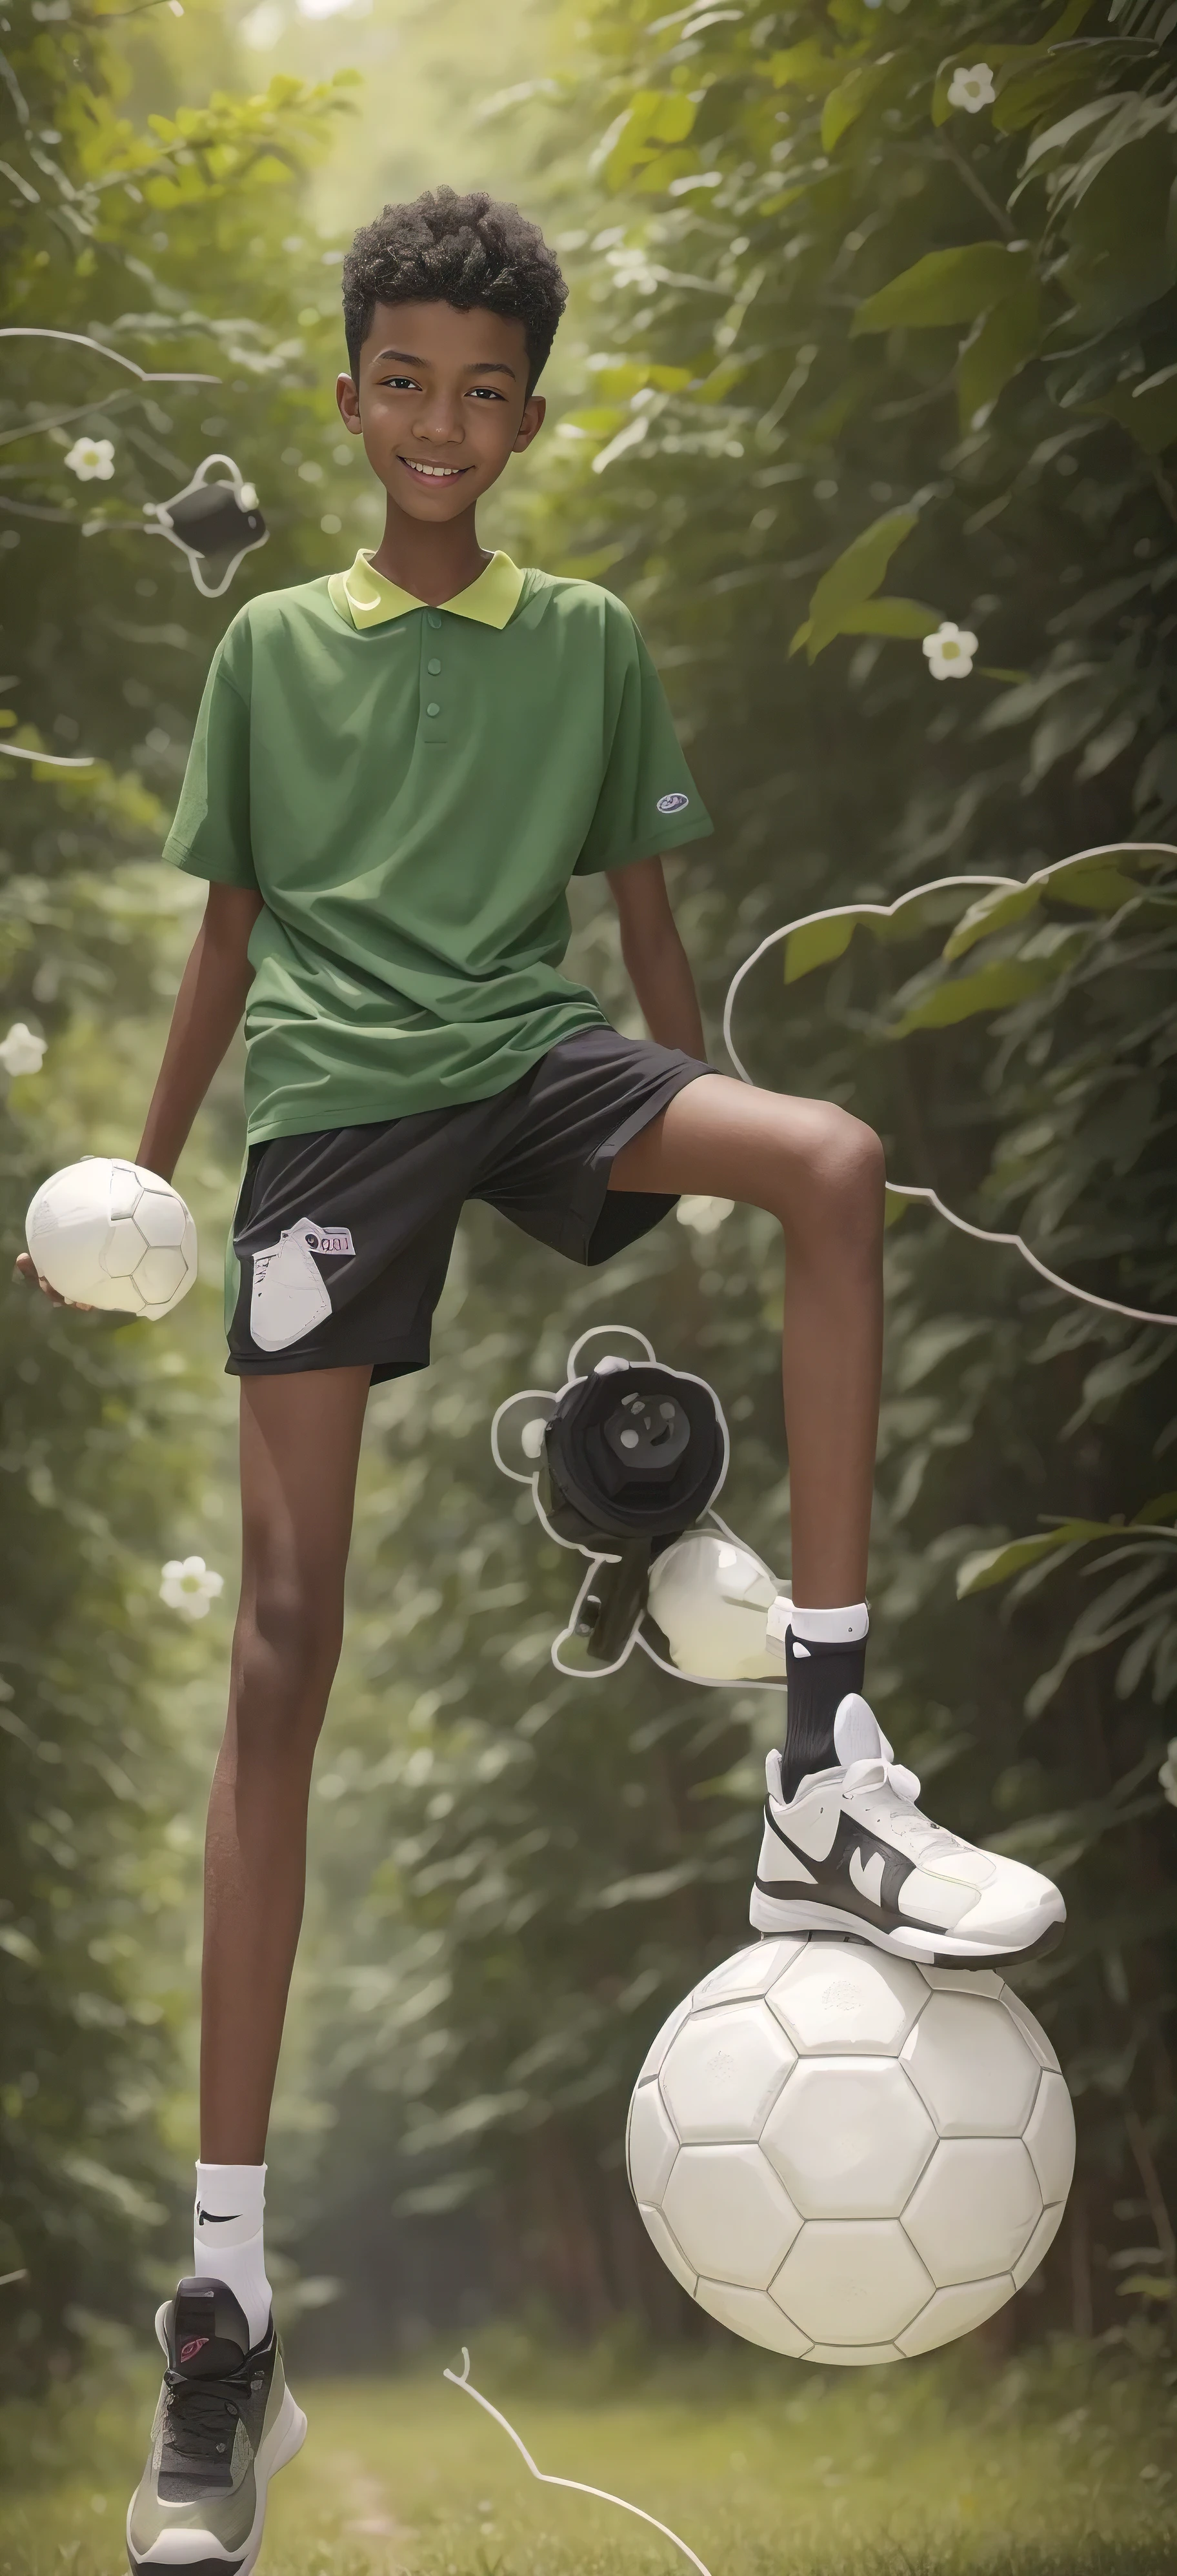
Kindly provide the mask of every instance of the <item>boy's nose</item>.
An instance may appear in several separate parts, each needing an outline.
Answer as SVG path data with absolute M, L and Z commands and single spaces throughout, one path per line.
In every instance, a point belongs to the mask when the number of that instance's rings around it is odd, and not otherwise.
M 460 443 L 464 435 L 462 422 L 458 413 L 443 403 L 432 403 L 417 415 L 414 424 L 414 436 L 424 446 L 445 446 Z

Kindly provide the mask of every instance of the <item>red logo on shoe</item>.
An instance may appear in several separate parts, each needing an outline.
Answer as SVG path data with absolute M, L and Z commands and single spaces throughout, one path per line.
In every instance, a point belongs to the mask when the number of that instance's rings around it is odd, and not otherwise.
M 190 2339 L 181 2347 L 179 2354 L 179 2361 L 181 2366 L 191 2361 L 210 2340 L 206 2335 Z

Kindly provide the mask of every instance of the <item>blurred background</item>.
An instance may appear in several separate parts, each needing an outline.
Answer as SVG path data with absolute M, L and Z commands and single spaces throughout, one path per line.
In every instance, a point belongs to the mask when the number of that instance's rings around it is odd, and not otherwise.
M 6 327 L 91 335 L 144 370 L 214 381 L 148 384 L 75 341 L 9 338 L 0 404 L 2 1017 L 47 1045 L 1 1048 L 0 1171 L 6 1260 L 40 1179 L 85 1151 L 132 1154 L 201 891 L 157 864 L 212 646 L 245 599 L 347 564 L 383 518 L 334 407 L 341 252 L 382 203 L 442 183 L 517 198 L 554 240 L 571 286 L 541 443 L 496 492 L 483 538 L 620 592 L 650 638 L 717 832 L 669 871 L 718 1061 L 727 979 L 774 924 L 962 871 L 1017 878 L 1080 849 L 1173 835 L 1177 417 L 1173 7 L 888 0 L 675 9 L 646 0 L 261 0 L 115 8 L 36 0 L 7 18 L 0 249 Z M 345 1654 L 316 1771 L 308 1912 L 270 2151 L 270 2225 L 283 2311 L 302 2370 L 383 2369 L 497 2320 L 554 2347 L 712 2350 L 726 2342 L 658 2267 L 627 2195 L 625 2101 L 651 2031 L 706 1966 L 742 1942 L 770 1703 L 633 1670 L 579 1695 L 547 1661 L 572 1578 L 490 1463 L 489 1414 L 517 1386 L 559 1384 L 577 1332 L 622 1319 L 716 1383 L 735 1435 L 728 1516 L 786 1579 L 789 1504 L 777 1366 L 782 1264 L 766 1219 L 695 1202 L 602 1274 L 579 1275 L 476 1207 L 465 1217 L 426 1375 L 380 1388 L 370 1405 Z M 1174 1333 L 1062 1298 L 1022 1263 L 913 1208 L 888 1233 L 888 1357 L 873 1577 L 872 1697 L 937 1813 L 1060 1877 L 1071 1917 L 1065 1948 L 1018 1980 L 1057 2044 L 1077 2103 L 1081 2157 L 1067 2221 L 1044 2269 L 981 2338 L 993 2366 L 1060 2337 L 1126 2355 L 1165 2387 L 1175 2319 L 1174 1872 L 1177 1436 Z M 201 1285 L 161 1326 L 57 1314 L 15 1288 L 4 1306 L 0 1451 L 0 2272 L 9 2273 L 0 2372 L 24 2396 L 133 2338 L 185 2259 L 191 2179 L 201 1836 L 236 1594 L 235 1390 L 223 1376 L 219 1265 L 243 1148 L 239 1060 L 228 1063 L 177 1174 L 202 1230 Z M 914 907 L 903 937 L 778 947 L 744 987 L 737 1043 L 756 1078 L 850 1102 L 885 1133 L 891 1168 L 989 1228 L 1021 1229 L 1054 1269 L 1143 1312 L 1176 1309 L 1173 857 L 1110 859 L 1071 902 L 1028 898 L 945 949 L 969 896 Z M 223 450 L 257 488 L 270 536 L 214 601 L 141 517 Z M 573 967 L 634 1030 L 607 898 L 578 886 Z M 196 1618 L 160 1599 L 162 1565 L 196 1555 L 225 1582 Z M 923 646 L 948 621 L 963 631 L 963 669 L 942 684 Z

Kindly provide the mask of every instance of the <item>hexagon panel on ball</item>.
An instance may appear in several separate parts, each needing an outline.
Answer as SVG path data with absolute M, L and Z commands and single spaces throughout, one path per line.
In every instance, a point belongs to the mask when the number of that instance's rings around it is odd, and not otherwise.
M 795 2051 L 764 2003 L 736 1999 L 723 2012 L 693 2012 L 672 2040 L 659 2076 L 661 2092 L 678 2137 L 683 2142 L 757 2140 L 769 2111 L 796 2062 Z
M 680 2148 L 662 2196 L 660 2208 L 675 2238 L 695 2273 L 740 2287 L 766 2289 L 802 2224 L 799 2215 L 770 2166 L 753 2143 Z
M 936 2130 L 901 2067 L 894 2059 L 811 2060 L 799 2065 L 789 2085 L 771 2109 L 761 2135 L 761 2148 L 803 2215 L 808 2218 L 898 2217 L 936 2146 Z
M 746 2340 L 787 2355 L 855 2367 L 927 2353 L 980 2325 L 1031 2276 L 1059 2226 L 1074 2164 L 1074 2123 L 1069 2095 L 1047 2036 L 994 1971 L 928 1972 L 849 1937 L 814 1935 L 755 1943 L 709 1973 L 663 2026 L 634 2095 L 627 2144 L 631 2180 L 648 2233 L 670 2269 L 707 2312 Z
M 197 1231 L 183 1199 L 160 1177 L 121 1159 L 89 1157 L 50 1177 L 33 1198 L 26 1221 L 26 1242 L 38 1274 L 72 1304 L 158 1319 L 174 1307 L 192 1284 L 197 1272 Z
M 1028 2244 L 1042 2214 L 1042 2201 L 1032 2162 L 1021 2139 L 983 2137 L 942 2139 L 903 2213 L 903 2225 L 938 2287 L 948 2287 L 1011 2271 Z
M 929 2111 L 941 2137 L 1021 2136 L 1034 2102 L 1041 2070 L 1019 2026 L 1002 2002 L 958 1992 L 933 1994 L 903 2048 L 902 2062 Z
M 856 1941 L 830 1940 L 818 1935 L 810 1939 L 769 1991 L 768 2002 L 799 2054 L 833 2054 L 896 2055 L 928 2001 L 929 1989 L 919 1968 Z

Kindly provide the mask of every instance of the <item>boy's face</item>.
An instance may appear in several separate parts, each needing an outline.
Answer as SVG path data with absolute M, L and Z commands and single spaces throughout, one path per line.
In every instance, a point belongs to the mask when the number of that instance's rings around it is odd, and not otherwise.
M 360 356 L 358 386 L 348 374 L 337 379 L 337 401 L 346 428 L 362 438 L 370 465 L 392 500 L 410 517 L 428 523 L 447 522 L 466 512 L 500 475 L 510 454 L 527 448 L 542 424 L 546 407 L 543 397 L 527 394 L 528 362 L 523 324 L 477 307 L 463 313 L 445 302 L 377 305 Z

